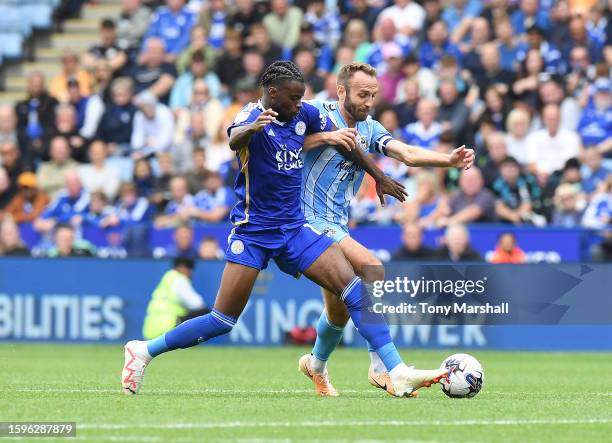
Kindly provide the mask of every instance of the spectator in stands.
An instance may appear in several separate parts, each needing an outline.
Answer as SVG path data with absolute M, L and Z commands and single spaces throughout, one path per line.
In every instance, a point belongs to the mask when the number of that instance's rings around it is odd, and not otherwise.
M 10 217 L 5 217 L 0 220 L 0 256 L 29 256 L 31 253 L 20 236 L 19 228 L 15 220 Z
M 242 38 L 239 32 L 230 29 L 226 31 L 223 50 L 216 62 L 216 72 L 221 82 L 230 93 L 238 81 L 244 74 L 242 63 Z
M 417 121 L 416 110 L 420 97 L 419 82 L 415 79 L 410 79 L 405 81 L 400 85 L 403 90 L 403 94 L 394 108 L 398 116 L 399 123 L 402 128 Z
M 18 192 L 11 200 L 6 209 L 6 213 L 10 215 L 15 222 L 19 224 L 32 222 L 40 216 L 49 202 L 49 197 L 45 192 L 37 188 L 37 184 L 36 175 L 31 172 L 25 172 L 20 174 L 17 180 Z
M 77 80 L 82 96 L 87 96 L 91 95 L 93 86 L 93 79 L 90 73 L 79 67 L 79 56 L 71 50 L 65 50 L 61 58 L 62 68 L 62 72 L 58 74 L 51 80 L 49 92 L 51 96 L 62 102 L 66 102 L 69 98 L 68 93 L 68 82 L 71 80 Z
M 296 64 L 301 70 L 307 83 L 309 84 L 315 94 L 323 90 L 324 83 L 324 79 L 317 71 L 316 60 L 314 55 L 311 51 L 305 50 L 299 50 L 295 55 L 294 60 Z
M 262 8 L 260 3 L 256 4 L 255 0 L 236 0 L 236 8 L 232 14 L 228 17 L 227 24 L 229 28 L 237 30 L 241 32 L 244 39 L 250 34 L 251 34 L 255 26 L 260 26 L 264 16 L 262 12 Z
M 56 99 L 50 96 L 46 90 L 44 73 L 34 72 L 28 77 L 27 84 L 27 89 L 28 95 L 26 99 L 17 103 L 15 109 L 18 120 L 18 130 L 19 144 L 26 157 L 29 164 L 33 165 L 38 163 L 42 159 L 45 147 L 53 131 L 55 113 L 55 109 L 58 103 Z
M 540 108 L 551 104 L 559 106 L 561 116 L 560 127 L 570 131 L 576 131 L 580 117 L 581 108 L 577 99 L 572 96 L 566 96 L 563 87 L 554 77 L 550 77 L 546 74 L 540 76 L 540 83 L 538 88 L 538 92 L 540 100 Z M 535 122 L 540 127 L 539 122 Z
M 50 160 L 41 164 L 37 171 L 37 180 L 39 187 L 49 195 L 52 200 L 56 198 L 64 186 L 66 172 L 75 169 L 78 165 L 70 156 L 70 147 L 65 137 L 57 136 L 51 140 L 50 147 Z
M 134 159 L 153 156 L 161 152 L 170 150 L 174 133 L 174 119 L 171 111 L 167 106 L 162 103 L 158 102 L 156 97 L 152 94 L 146 92 L 141 94 L 136 98 L 135 103 L 138 109 L 134 117 L 133 130 L 131 139 L 132 157 Z
M 540 75 L 544 68 L 544 61 L 538 49 L 532 49 L 527 51 L 525 57 L 521 62 L 517 80 L 512 85 L 512 93 L 517 100 L 527 105 L 530 109 L 535 110 L 539 104 L 538 88 L 540 80 Z
M 490 259 L 490 263 L 507 263 L 520 264 L 526 262 L 526 256 L 524 252 L 517 244 L 517 240 L 514 234 L 510 232 L 504 232 L 499 237 L 495 250 Z
M 519 71 L 520 63 L 518 59 L 523 44 L 516 36 L 510 20 L 506 18 L 503 18 L 496 21 L 494 28 L 500 59 L 500 64 L 503 70 L 513 72 Z
M 435 227 L 436 221 L 442 214 L 446 199 L 445 195 L 440 192 L 440 188 L 435 176 L 431 171 L 421 170 L 413 177 L 416 183 L 416 188 L 413 198 L 403 203 L 402 209 L 398 214 L 397 221 L 401 224 L 408 224 L 417 223 L 420 227 L 429 228 Z
M 264 65 L 267 66 L 277 60 L 282 59 L 282 48 L 271 41 L 267 28 L 261 23 L 256 23 L 251 26 L 249 35 L 245 38 L 244 42 L 247 49 L 256 51 L 262 55 L 264 59 Z
M 206 83 L 208 91 L 208 95 L 215 98 L 219 98 L 221 94 L 221 84 L 219 79 L 215 73 L 210 71 L 207 66 L 204 57 L 201 52 L 195 52 L 192 57 L 189 70 L 180 75 L 171 91 L 170 100 L 170 106 L 173 111 L 179 108 L 184 108 L 188 107 L 190 103 L 195 82 L 201 80 Z
M 478 164 L 484 179 L 484 183 L 487 188 L 492 189 L 493 184 L 500 174 L 500 167 L 504 159 L 508 156 L 507 147 L 505 141 L 504 134 L 501 132 L 494 132 L 488 134 L 485 140 L 486 154 L 480 156 Z
M 398 85 L 403 78 L 402 63 L 402 51 L 400 46 L 394 42 L 390 42 L 383 45 L 382 50 L 385 66 L 384 72 L 378 76 L 379 86 L 379 93 L 382 100 L 388 104 L 392 104 L 396 102 L 396 98 Z
M 96 140 L 89 147 L 88 153 L 90 164 L 86 164 L 78 166 L 78 172 L 84 187 L 89 192 L 102 191 L 109 201 L 114 201 L 119 189 L 120 183 L 120 176 L 118 170 L 106 164 L 106 160 L 108 156 L 108 150 L 106 144 L 100 140 Z
M 103 103 L 105 106 L 111 102 L 111 83 L 113 79 L 113 73 L 107 60 L 105 59 L 96 60 L 94 67 L 94 74 L 95 84 L 93 96 L 97 96 L 101 98 Z
M 433 259 L 435 252 L 434 250 L 423 244 L 423 235 L 422 228 L 416 223 L 404 223 L 402 231 L 402 246 L 394 252 L 391 258 L 394 261 L 427 261 Z
M 482 92 L 493 86 L 504 95 L 509 91 L 509 86 L 513 81 L 515 76 L 512 72 L 504 70 L 500 63 L 498 48 L 495 43 L 488 43 L 480 46 L 480 64 L 482 69 L 475 72 L 474 76 L 477 84 Z
M 272 0 L 270 5 L 271 11 L 264 17 L 263 22 L 267 29 L 271 39 L 274 43 L 281 47 L 286 51 L 291 50 L 297 45 L 300 31 L 300 26 L 303 16 L 302 10 L 296 6 L 290 5 L 288 0 Z
M 520 8 L 511 15 L 511 20 L 515 31 L 517 35 L 525 33 L 534 24 L 546 31 L 549 27 L 549 19 L 546 11 L 540 7 L 539 0 L 520 0 Z
M 455 81 L 445 80 L 440 83 L 438 91 L 440 99 L 440 105 L 438 119 L 442 125 L 442 130 L 451 130 L 456 140 L 466 140 L 467 128 L 469 120 L 470 111 L 465 104 L 465 100 L 459 95 Z
M 19 175 L 27 169 L 22 160 L 20 151 L 15 140 L 0 143 L 0 165 L 2 165 L 8 173 L 11 186 L 15 185 Z
M 227 28 L 226 24 L 229 17 L 228 9 L 225 0 L 210 0 L 207 5 L 203 6 L 200 11 L 197 24 L 204 27 L 209 30 L 208 37 L 208 43 L 215 51 L 219 51 L 223 48 L 225 32 Z
M 4 210 L 4 209 L 11 201 L 15 194 L 15 188 L 11 184 L 8 174 L 5 168 L 0 165 L 0 211 Z M 0 215 L 2 215 L 1 211 Z
M 223 260 L 223 251 L 220 247 L 219 243 L 215 238 L 211 236 L 207 236 L 202 239 L 198 247 L 198 258 L 204 260 Z
M 461 62 L 462 67 L 469 71 L 474 76 L 480 75 L 483 68 L 481 61 L 481 54 L 482 46 L 489 43 L 491 34 L 489 23 L 484 17 L 477 17 L 464 22 L 462 26 L 456 28 L 451 37 L 451 42 L 457 44 L 462 56 L 456 59 Z
M 178 171 L 184 172 L 189 170 L 192 165 L 192 150 L 198 146 L 209 147 L 216 139 L 222 125 L 223 107 L 219 101 L 209 96 L 207 84 L 199 79 L 194 85 L 193 96 L 189 108 L 177 110 L 176 128 L 172 153 Z
M 395 138 L 400 138 L 401 135 L 400 130 L 399 120 L 396 112 L 393 108 L 380 106 L 376 109 L 377 116 L 374 118 L 379 121 L 388 132 Z
M 401 46 L 403 56 L 408 56 L 413 50 L 413 41 L 409 39 L 405 34 L 398 33 L 394 21 L 391 17 L 381 18 L 377 23 L 374 35 L 378 37 L 372 44 L 368 57 L 367 62 L 376 68 L 380 72 L 384 71 L 385 68 L 384 59 L 382 52 L 382 47 L 387 43 L 394 42 Z
M 89 143 L 95 136 L 101 119 L 104 112 L 105 107 L 102 96 L 96 92 L 89 96 L 82 96 L 80 90 L 78 83 L 74 78 L 68 81 L 68 93 L 69 99 L 68 103 L 73 107 L 75 116 L 75 122 L 74 127 L 79 132 L 75 135 L 80 138 L 79 142 Z M 62 107 L 61 105 L 56 111 L 56 121 L 58 120 L 58 115 Z M 60 125 L 56 123 L 56 127 Z
M 607 154 L 607 157 L 612 157 L 612 80 L 601 78 L 594 82 L 593 87 L 594 91 L 582 113 L 578 126 L 578 131 L 585 146 L 592 146 Z
M 585 18 L 576 14 L 570 19 L 569 26 L 569 38 L 564 41 L 561 47 L 562 56 L 566 64 L 569 63 L 571 50 L 577 47 L 582 47 L 586 49 L 588 53 L 591 62 L 596 63 L 601 60 L 602 47 L 590 38 L 587 31 Z
M 185 7 L 185 0 L 166 0 L 166 6 L 159 7 L 152 15 L 149 27 L 144 37 L 144 44 L 146 48 L 150 39 L 156 38 L 161 40 L 165 49 L 164 60 L 167 62 L 174 63 L 179 55 L 189 45 L 190 33 L 196 21 L 194 14 Z
M 134 81 L 134 91 L 137 95 L 146 90 L 148 91 L 164 103 L 168 103 L 170 92 L 175 82 L 177 74 L 174 64 L 166 62 L 166 50 L 162 39 L 151 37 L 146 41 L 143 52 L 139 58 L 138 63 L 133 71 L 131 76 Z
M 111 226 L 114 219 L 110 217 L 115 214 L 115 210 L 109 203 L 109 201 L 103 191 L 95 191 L 90 193 L 90 201 L 87 212 L 82 215 L 82 225 L 96 227 L 104 229 Z
M 366 0 L 351 0 L 351 8 L 343 15 L 345 24 L 355 19 L 363 20 L 367 27 L 368 32 L 372 32 L 375 27 L 377 18 L 379 14 L 379 9 Z
M 418 120 L 406 126 L 402 133 L 404 141 L 409 144 L 432 149 L 438 141 L 442 132 L 442 126 L 437 120 L 437 114 L 438 110 L 435 102 L 425 99 L 421 99 L 418 103 L 416 113 Z
M 18 143 L 17 124 L 17 116 L 15 112 L 14 108 L 7 104 L 3 105 L 0 105 L 0 143 L 11 141 Z
M 210 172 L 206 167 L 206 150 L 202 147 L 195 147 L 192 152 L 192 159 L 190 167 L 188 171 L 185 175 L 189 185 L 189 190 L 192 195 L 195 195 L 203 189 L 204 185 L 204 180 Z
M 148 29 L 150 21 L 150 10 L 142 5 L 142 0 L 121 0 L 122 10 L 116 25 L 117 42 L 119 47 L 133 55 L 140 46 L 142 38 Z
M 550 11 L 550 28 L 548 40 L 557 47 L 559 47 L 570 37 L 569 30 L 569 22 L 571 17 L 571 13 L 568 2 L 567 0 L 557 0 Z
M 530 116 L 528 112 L 521 108 L 515 108 L 510 111 L 506 120 L 506 126 L 508 133 L 504 136 L 508 154 L 517 160 L 521 166 L 527 166 L 528 162 L 527 155 L 527 140 L 530 124 Z
M 175 228 L 173 236 L 173 244 L 166 249 L 166 256 L 171 258 L 178 257 L 188 257 L 194 259 L 198 257 L 198 251 L 194 241 L 194 235 L 192 226 L 187 223 L 181 223 Z
M 566 67 L 563 61 L 560 50 L 555 46 L 547 41 L 546 40 L 544 30 L 537 25 L 534 25 L 527 29 L 526 41 L 527 45 L 518 53 L 518 59 L 522 61 L 525 57 L 528 51 L 535 50 L 541 55 L 544 65 L 546 71 L 552 74 L 564 74 Z
M 155 224 L 158 228 L 175 226 L 181 222 L 188 221 L 191 217 L 193 212 L 192 210 L 195 206 L 195 202 L 193 196 L 189 192 L 188 182 L 184 176 L 174 176 L 170 181 L 169 189 L 171 198 L 165 208 L 164 213 L 155 219 Z
M 67 140 L 70 148 L 70 156 L 75 160 L 79 162 L 84 162 L 86 158 L 87 149 L 89 141 L 80 135 L 77 125 L 77 117 L 75 108 L 71 105 L 62 103 L 56 108 L 56 117 L 54 137 L 60 136 Z
M 213 71 L 217 58 L 217 54 L 213 48 L 208 45 L 208 37 L 206 28 L 202 26 L 194 26 L 191 31 L 190 44 L 179 56 L 177 60 L 176 65 L 179 74 L 182 74 L 189 69 L 194 54 L 199 53 L 201 54 L 208 70 Z
M 584 162 L 582 166 L 582 175 L 583 177 L 581 187 L 584 192 L 588 194 L 591 194 L 596 191 L 600 184 L 605 183 L 609 175 L 612 174 L 612 169 L 604 165 L 602 154 L 596 149 L 585 149 L 584 156 Z
M 539 208 L 540 200 L 542 196 L 536 179 L 531 175 L 522 175 L 519 163 L 512 157 L 506 157 L 502 162 L 500 168 L 500 175 L 493 184 L 493 189 L 498 199 L 495 205 L 496 213 L 500 220 L 507 223 L 519 224 L 528 223 L 538 226 L 544 225 L 546 220 L 534 212 L 534 209 Z
M 119 195 L 119 199 L 117 204 L 115 213 L 117 218 L 115 224 L 119 223 L 125 226 L 138 225 L 151 222 L 154 210 L 146 198 L 138 195 L 136 186 L 132 183 L 123 183 L 120 188 Z
M 470 246 L 470 236 L 466 227 L 462 224 L 452 224 L 446 228 L 444 239 L 444 246 L 437 250 L 435 255 L 435 259 L 454 262 L 474 262 L 481 261 L 482 259 L 479 253 Z
M 451 33 L 455 30 L 456 27 L 465 22 L 469 22 L 473 18 L 479 16 L 483 8 L 482 3 L 477 0 L 454 0 L 444 10 L 442 13 L 442 17 L 448 28 Z
M 309 0 L 306 8 L 306 12 L 304 16 L 304 22 L 309 23 L 313 26 L 315 40 L 321 47 L 327 47 L 333 51 L 339 44 L 341 37 L 341 22 L 340 17 L 336 10 L 331 8 L 326 8 L 325 0 Z
M 609 231 L 610 226 L 612 223 L 612 174 L 609 174 L 606 181 L 600 183 L 596 191 L 584 212 L 582 220 L 582 225 L 587 228 L 594 229 L 601 229 Z M 602 248 L 609 248 L 611 247 L 609 233 L 605 239 L 605 243 L 598 251 L 600 255 L 605 252 Z M 606 252 L 610 253 L 609 249 Z
M 527 156 L 530 172 L 539 176 L 541 183 L 547 182 L 547 177 L 555 171 L 561 169 L 566 161 L 579 156 L 582 148 L 580 140 L 576 132 L 563 129 L 560 126 L 560 111 L 558 106 L 554 105 L 547 105 L 542 112 L 542 117 L 544 128 L 533 132 L 528 136 L 527 143 Z
M 496 220 L 495 209 L 495 199 L 493 193 L 484 187 L 484 182 L 481 171 L 476 167 L 472 167 L 471 169 L 462 171 L 459 183 L 460 189 L 450 198 L 449 207 L 447 212 L 448 216 L 438 219 L 438 225 L 443 227 L 455 224 L 464 223 L 492 222 Z
M 76 241 L 74 229 L 70 224 L 59 224 L 55 230 L 54 239 L 54 245 L 48 251 L 47 256 L 51 258 L 64 257 L 90 257 L 95 255 L 97 249 L 89 242 L 82 239 Z
M 577 227 L 581 225 L 583 210 L 580 209 L 581 204 L 579 192 L 575 186 L 569 183 L 563 183 L 555 189 L 554 202 L 555 208 L 552 216 L 551 225 L 569 228 Z
M 426 16 L 425 11 L 422 6 L 415 1 L 409 0 L 394 0 L 394 4 L 382 10 L 379 16 L 379 21 L 390 17 L 394 22 L 395 26 L 400 33 L 410 37 L 417 35 L 423 25 Z
M 65 174 L 65 187 L 53 200 L 50 206 L 45 209 L 40 218 L 36 219 L 34 223 L 34 228 L 41 233 L 49 233 L 59 223 L 70 223 L 76 225 L 80 225 L 83 215 L 89 210 L 90 197 L 89 193 L 83 189 L 82 183 L 76 170 L 68 170 Z
M 484 93 L 484 102 L 485 106 L 481 113 L 477 119 L 476 126 L 479 128 L 483 121 L 487 121 L 493 124 L 494 128 L 498 131 L 505 131 L 505 123 L 507 115 L 510 110 L 510 105 L 507 94 L 497 85 L 491 85 Z M 483 136 L 481 141 L 484 141 L 484 134 L 480 134 Z M 480 144 L 478 138 L 475 143 Z M 475 135 L 478 137 L 479 134 Z
M 437 69 L 441 57 L 445 55 L 451 55 L 458 61 L 462 59 L 462 55 L 457 46 L 449 41 L 448 34 L 445 23 L 441 20 L 432 24 L 432 25 L 427 32 L 427 41 L 423 42 L 419 51 L 419 62 L 424 68 Z
M 103 59 L 108 61 L 113 73 L 119 74 L 126 65 L 128 61 L 127 53 L 123 49 L 119 47 L 117 40 L 116 25 L 113 20 L 108 18 L 102 20 L 99 28 L 100 38 L 99 42 L 91 47 L 85 55 L 83 64 L 92 69 L 96 60 Z
M 367 58 L 371 48 L 371 44 L 369 40 L 369 33 L 368 28 L 365 22 L 361 17 L 349 20 L 344 31 L 343 45 L 350 47 L 354 52 L 354 60 L 360 62 L 365 63 L 367 62 Z
M 242 61 L 244 74 L 242 79 L 246 79 L 258 84 L 265 68 L 264 64 L 264 60 L 261 54 L 255 51 L 251 50 L 244 53 Z
M 118 156 L 128 155 L 131 150 L 130 146 L 133 123 L 133 119 L 137 109 L 132 103 L 133 89 L 133 82 L 130 78 L 124 77 L 113 80 L 111 87 L 111 103 L 107 105 L 100 121 L 97 134 L 97 138 L 107 143 L 112 154 Z
M 203 184 L 203 190 L 198 193 L 194 198 L 195 207 L 191 209 L 191 217 L 196 220 L 211 223 L 218 223 L 227 220 L 229 212 L 235 201 L 235 196 L 233 191 L 229 186 L 224 186 L 223 181 L 219 173 L 215 172 L 210 172 L 205 178 Z

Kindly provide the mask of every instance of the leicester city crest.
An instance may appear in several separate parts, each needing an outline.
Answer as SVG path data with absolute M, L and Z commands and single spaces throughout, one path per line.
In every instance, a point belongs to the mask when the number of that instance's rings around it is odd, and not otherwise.
M 295 126 L 295 133 L 300 136 L 305 134 L 306 128 L 304 121 L 299 120 Z

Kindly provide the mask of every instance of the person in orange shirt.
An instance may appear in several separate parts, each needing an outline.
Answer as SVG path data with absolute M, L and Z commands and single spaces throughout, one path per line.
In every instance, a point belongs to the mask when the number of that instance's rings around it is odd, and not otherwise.
M 49 91 L 51 96 L 62 102 L 67 102 L 69 98 L 68 91 L 68 82 L 75 79 L 79 86 L 81 95 L 86 97 L 92 94 L 93 79 L 92 75 L 79 67 L 79 59 L 76 53 L 68 50 L 63 53 L 61 61 L 62 65 L 62 72 L 55 76 L 51 81 Z
M 13 220 L 18 224 L 32 222 L 39 217 L 49 203 L 49 198 L 46 192 L 37 188 L 37 182 L 36 175 L 31 172 L 24 172 L 18 176 L 17 182 L 19 190 L 18 194 L 14 196 L 5 209 L 6 213 L 12 216 Z
M 491 263 L 526 263 L 526 256 L 523 250 L 517 246 L 517 240 L 513 233 L 509 232 L 505 232 L 500 235 L 496 248 L 491 259 Z

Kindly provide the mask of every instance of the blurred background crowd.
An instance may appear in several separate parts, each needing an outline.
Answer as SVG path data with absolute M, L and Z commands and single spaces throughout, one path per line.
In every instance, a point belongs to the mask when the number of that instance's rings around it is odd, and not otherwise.
M 39 71 L 27 75 L 27 95 L 17 102 L 0 104 L 0 255 L 95 255 L 95 249 L 81 233 L 90 226 L 105 230 L 122 252 L 108 256 L 144 256 L 156 253 L 147 247 L 150 228 L 172 228 L 176 250 L 164 254 L 219 258 L 222 246 L 211 236 L 194 245 L 192 225 L 226 223 L 234 200 L 233 183 L 238 163 L 228 146 L 227 127 L 242 107 L 260 97 L 259 78 L 266 66 L 277 59 L 294 59 L 307 79 L 306 99 L 337 100 L 335 74 L 343 64 L 355 60 L 372 64 L 378 71 L 380 88 L 373 114 L 395 137 L 407 143 L 442 152 L 464 144 L 477 150 L 475 167 L 467 171 L 411 168 L 383 156 L 376 161 L 385 173 L 406 184 L 410 197 L 403 205 L 393 200 L 381 208 L 371 180 L 366 180 L 351 206 L 350 226 L 403 224 L 404 244 L 395 258 L 434 256 L 471 259 L 465 224 L 480 223 L 587 228 L 603 233 L 603 256 L 609 256 L 612 207 L 612 1 L 580 0 L 420 0 L 294 0 L 169 0 L 163 1 L 119 0 L 120 18 L 99 20 L 99 35 L 86 51 L 64 50 L 61 56 L 61 73 L 49 79 Z M 79 15 L 85 0 L 37 0 L 52 3 L 54 30 L 61 33 L 63 21 Z M 421 251 L 422 230 L 447 227 L 447 242 L 441 251 Z M 508 261 L 519 252 L 511 235 L 501 236 L 498 251 Z M 18 227 L 28 223 L 41 240 L 34 246 L 23 243 Z M 459 238 L 460 251 L 452 250 L 453 238 Z

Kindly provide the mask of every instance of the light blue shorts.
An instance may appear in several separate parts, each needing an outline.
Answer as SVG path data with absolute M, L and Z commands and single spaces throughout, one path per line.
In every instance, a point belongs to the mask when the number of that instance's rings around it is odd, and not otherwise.
M 315 229 L 326 235 L 336 242 L 340 242 L 344 238 L 350 235 L 348 229 L 345 225 L 334 223 L 324 220 L 310 218 L 312 219 L 308 219 L 308 223 Z

